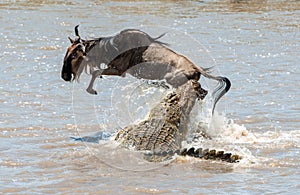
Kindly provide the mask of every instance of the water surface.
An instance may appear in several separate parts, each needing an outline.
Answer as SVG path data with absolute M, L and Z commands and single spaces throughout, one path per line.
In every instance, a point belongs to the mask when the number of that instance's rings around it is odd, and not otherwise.
M 68 1 L 52 0 L 4 1 L 0 3 L 1 20 L 0 85 L 0 168 L 0 191 L 5 194 L 64 194 L 68 193 L 83 194 L 169 194 L 173 193 L 190 194 L 298 194 L 300 190 L 299 180 L 300 106 L 299 52 L 300 44 L 300 2 L 291 0 L 285 1 L 170 1 Z M 69 137 L 91 135 L 100 131 L 114 132 L 120 128 L 142 119 L 156 102 L 164 95 L 165 90 L 150 87 L 143 82 L 132 78 L 117 78 L 107 77 L 96 81 L 97 96 L 92 96 L 84 92 L 90 78 L 83 74 L 80 83 L 66 83 L 59 77 L 63 58 L 69 43 L 67 36 L 74 37 L 73 27 L 79 23 L 81 37 L 87 38 L 111 35 L 125 28 L 139 28 L 154 36 L 168 32 L 161 40 L 170 43 L 172 48 L 190 58 L 199 65 L 205 67 L 215 66 L 214 73 L 229 77 L 232 83 L 231 91 L 223 98 L 218 106 L 219 115 L 213 119 L 209 116 L 211 105 L 209 97 L 203 105 L 198 105 L 193 114 L 193 124 L 200 121 L 207 124 L 208 131 L 215 139 L 193 144 L 236 152 L 246 157 L 239 163 L 231 164 L 181 158 L 167 165 L 144 162 L 137 153 L 125 151 L 117 151 L 114 145 L 101 142 L 99 144 L 76 142 Z M 206 79 L 201 79 L 201 84 L 211 90 L 216 84 Z

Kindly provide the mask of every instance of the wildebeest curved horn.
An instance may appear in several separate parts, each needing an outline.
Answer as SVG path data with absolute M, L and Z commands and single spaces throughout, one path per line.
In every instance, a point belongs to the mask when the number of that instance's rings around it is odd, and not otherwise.
M 75 34 L 80 40 L 80 37 L 78 29 L 79 25 L 76 25 L 75 28 Z

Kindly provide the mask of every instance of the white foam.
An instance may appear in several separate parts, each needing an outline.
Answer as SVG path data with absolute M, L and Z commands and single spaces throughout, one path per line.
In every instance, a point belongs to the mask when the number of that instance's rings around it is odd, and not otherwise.
M 271 131 L 253 131 L 249 130 L 242 124 L 237 124 L 234 120 L 226 118 L 224 114 L 215 113 L 214 117 L 210 119 L 208 114 L 204 118 L 203 112 L 208 112 L 210 110 L 206 110 L 201 113 L 197 113 L 196 119 L 192 119 L 193 124 L 201 119 L 203 129 L 206 128 L 206 132 L 212 139 L 201 138 L 195 141 L 191 144 L 195 147 L 209 148 L 211 149 L 222 150 L 226 152 L 230 152 L 242 156 L 242 160 L 233 166 L 240 168 L 255 167 L 263 165 L 264 166 L 283 166 L 280 157 L 271 158 L 269 152 L 273 153 L 274 151 L 283 153 L 284 156 L 288 155 L 287 149 L 300 147 L 300 130 L 286 131 L 281 130 Z M 289 159 L 285 159 L 283 163 L 288 163 Z M 266 152 L 267 156 L 262 155 Z M 291 155 L 295 155 L 293 151 Z M 259 151 L 263 150 L 263 153 Z M 258 151 L 259 155 L 256 155 Z
M 250 143 L 257 142 L 257 138 L 251 131 L 247 130 L 245 126 L 244 125 L 240 125 L 236 123 L 232 119 L 228 119 L 223 115 L 215 115 L 210 124 L 209 125 L 209 133 L 214 137 L 218 137 L 223 139 L 227 142 L 236 143 Z

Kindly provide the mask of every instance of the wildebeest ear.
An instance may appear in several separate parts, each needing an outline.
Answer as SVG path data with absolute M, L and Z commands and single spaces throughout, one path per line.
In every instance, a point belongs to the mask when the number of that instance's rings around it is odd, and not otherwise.
M 74 40 L 69 37 L 68 38 L 70 41 L 72 45 L 74 42 Z

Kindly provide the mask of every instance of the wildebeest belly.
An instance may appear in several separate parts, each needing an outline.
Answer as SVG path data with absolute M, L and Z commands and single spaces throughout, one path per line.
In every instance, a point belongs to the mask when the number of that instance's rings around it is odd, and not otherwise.
M 195 80 L 199 80 L 200 74 L 196 66 L 189 60 L 184 56 L 178 54 L 167 47 L 156 43 L 152 43 L 144 52 L 143 50 L 141 61 L 130 68 L 127 72 L 132 75 L 138 78 L 150 79 L 155 80 L 160 80 L 164 79 L 171 85 L 176 88 L 184 84 L 191 79 Z

